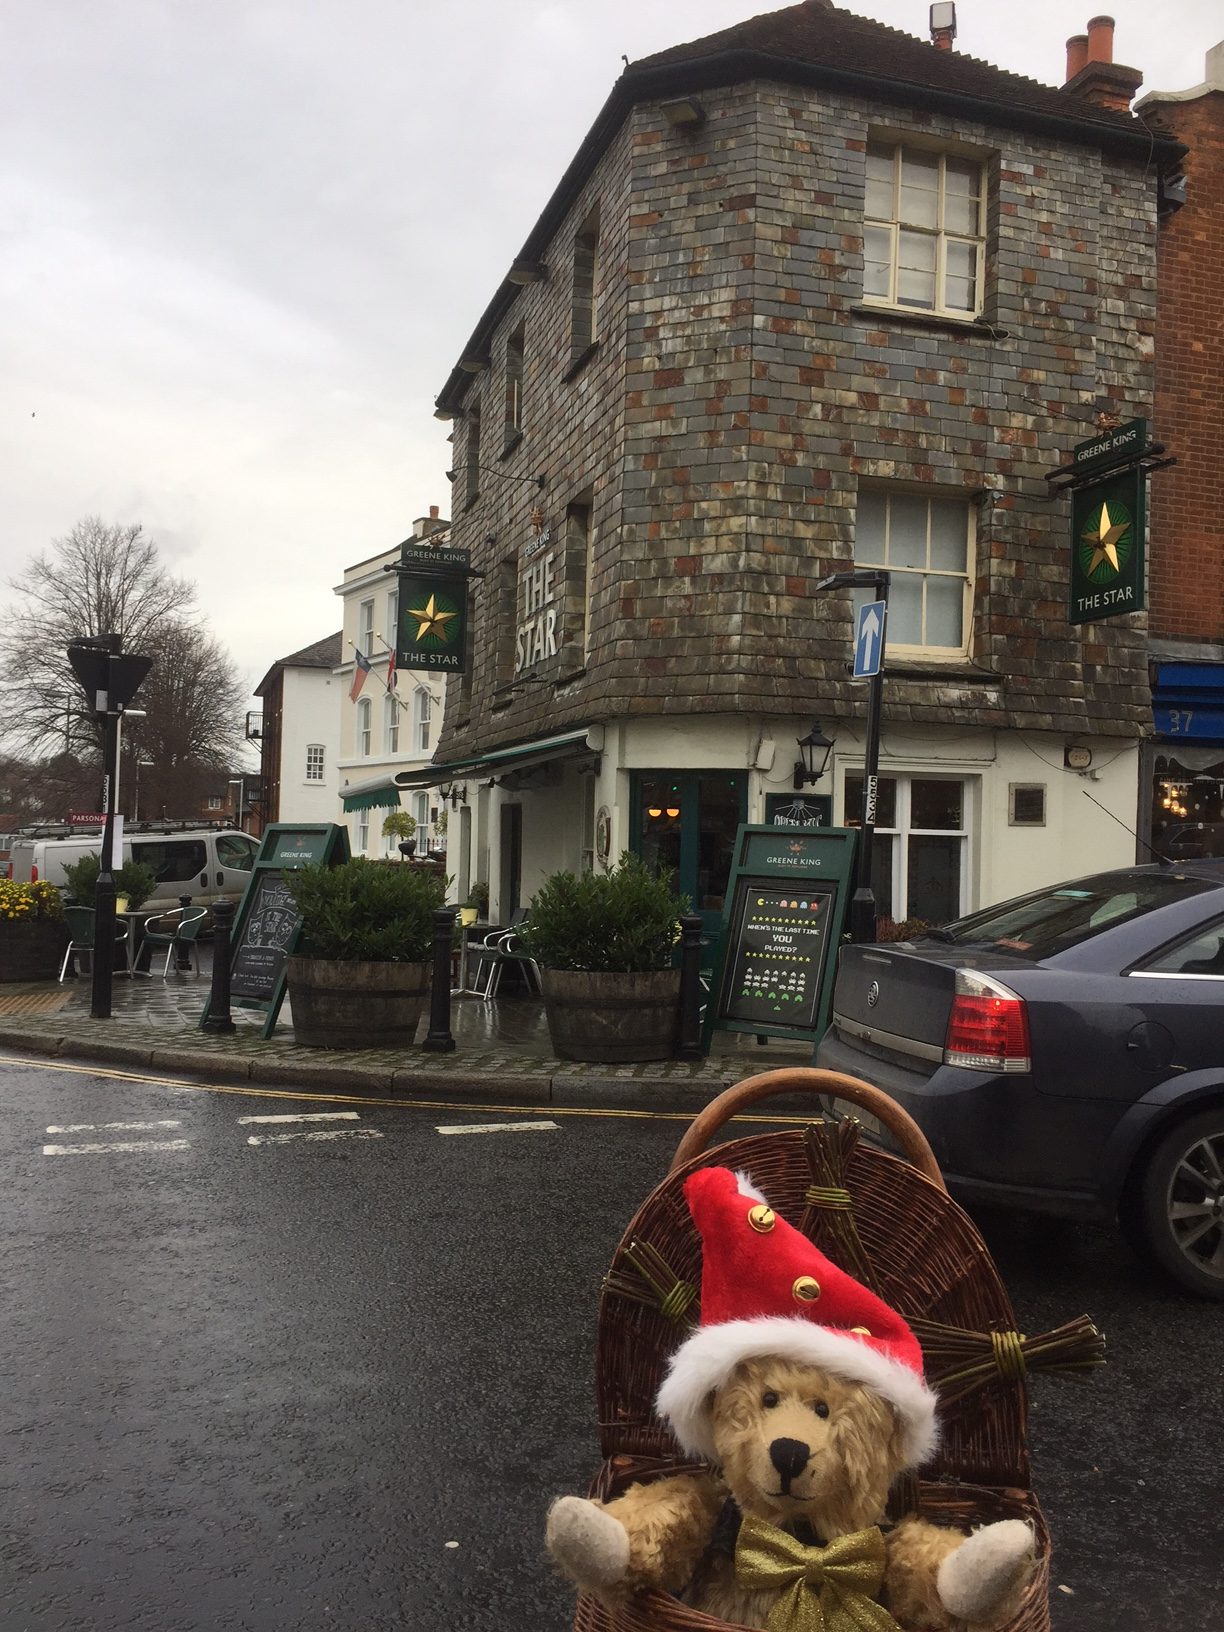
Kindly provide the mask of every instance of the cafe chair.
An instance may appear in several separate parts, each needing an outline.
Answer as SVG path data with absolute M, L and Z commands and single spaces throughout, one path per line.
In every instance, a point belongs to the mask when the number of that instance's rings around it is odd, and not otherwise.
M 76 954 L 89 954 L 91 971 L 95 942 L 95 909 L 79 906 L 69 905 L 64 907 L 64 917 L 69 929 L 70 939 L 64 955 L 59 976 L 61 984 L 64 980 Z M 117 921 L 114 930 L 114 945 L 123 946 L 126 962 L 130 925 L 127 921 Z
M 511 963 L 522 969 L 528 988 L 542 994 L 542 981 L 538 964 L 523 950 L 515 930 L 504 930 L 491 935 L 483 943 L 470 947 L 469 962 L 476 964 L 470 991 L 486 1001 L 490 1001 L 497 996 L 504 968 Z
M 177 967 L 181 954 L 185 954 L 194 962 L 194 972 L 199 975 L 198 937 L 207 914 L 207 907 L 171 909 L 148 917 L 144 920 L 140 949 L 141 957 L 145 947 L 150 949 L 150 967 L 148 973 L 152 976 L 152 954 L 164 948 L 166 955 L 161 978 L 168 978 L 172 963 Z

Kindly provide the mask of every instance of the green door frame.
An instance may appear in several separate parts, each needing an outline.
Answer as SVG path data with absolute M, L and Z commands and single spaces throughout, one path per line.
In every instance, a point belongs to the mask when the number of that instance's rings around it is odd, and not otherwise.
M 644 806 L 643 782 L 668 779 L 678 793 L 680 812 L 680 856 L 677 883 L 681 892 L 696 903 L 700 850 L 700 783 L 702 778 L 734 777 L 739 780 L 739 825 L 746 823 L 748 771 L 744 770 L 703 768 L 672 773 L 662 770 L 638 770 L 631 772 L 630 803 L 630 849 L 634 855 L 641 855 Z M 721 929 L 723 909 L 703 910 L 693 907 L 702 916 L 704 933 L 716 941 Z

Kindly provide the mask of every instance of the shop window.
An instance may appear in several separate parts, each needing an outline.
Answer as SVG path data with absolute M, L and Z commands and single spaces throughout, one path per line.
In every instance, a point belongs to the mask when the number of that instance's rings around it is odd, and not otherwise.
M 873 142 L 867 148 L 864 226 L 864 299 L 866 303 L 970 319 L 981 311 L 985 252 L 984 232 L 985 168 L 976 160 L 901 144 Z
M 906 649 L 928 655 L 965 656 L 971 623 L 973 518 L 969 502 L 880 487 L 865 487 L 859 492 L 855 528 L 855 568 L 883 567 L 891 574 L 886 628 L 889 654 Z M 875 593 L 871 589 L 854 590 L 855 610 Z
M 1046 825 L 1046 788 L 1044 784 L 1029 784 L 1011 783 L 1009 787 L 1009 825 L 1016 826 L 1040 827 Z
M 932 925 L 945 923 L 963 914 L 967 855 L 966 783 L 957 779 L 897 774 L 880 777 L 872 858 L 872 881 L 878 919 L 899 923 L 915 918 Z M 844 826 L 860 826 L 862 817 L 863 773 L 847 772 L 844 785 Z

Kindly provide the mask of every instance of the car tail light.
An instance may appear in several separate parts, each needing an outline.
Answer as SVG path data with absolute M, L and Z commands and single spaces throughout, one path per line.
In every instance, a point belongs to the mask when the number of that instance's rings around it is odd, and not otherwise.
M 973 970 L 957 969 L 956 988 L 946 1030 L 943 1058 L 945 1064 L 977 1070 L 992 1070 L 1013 1073 L 1029 1072 L 1031 1068 L 1031 1051 L 1026 1005 L 1022 999 L 1001 983 Z

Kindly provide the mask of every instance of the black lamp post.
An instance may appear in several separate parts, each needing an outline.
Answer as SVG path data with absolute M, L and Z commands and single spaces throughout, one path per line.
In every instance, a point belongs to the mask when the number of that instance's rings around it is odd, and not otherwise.
M 796 740 L 801 757 L 795 761 L 793 769 L 793 787 L 796 792 L 805 786 L 817 783 L 825 772 L 834 743 L 822 733 L 818 726 L 813 726 L 812 730 L 804 737 Z

